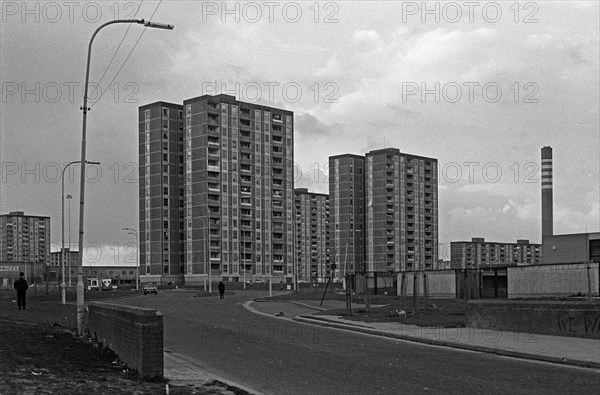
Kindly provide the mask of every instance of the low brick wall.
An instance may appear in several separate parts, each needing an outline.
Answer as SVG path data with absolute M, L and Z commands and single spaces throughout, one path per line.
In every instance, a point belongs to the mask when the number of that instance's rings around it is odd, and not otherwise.
M 467 323 L 472 326 L 480 328 L 529 333 L 592 338 L 600 339 L 600 305 L 597 300 L 592 302 L 578 301 L 532 301 L 472 300 L 467 303 L 466 316 Z
M 88 331 L 91 336 L 116 353 L 119 357 L 129 368 L 137 370 L 140 376 L 151 378 L 158 377 L 162 378 L 164 373 L 163 346 L 163 315 L 156 310 L 127 306 L 113 305 L 105 303 L 91 302 L 88 306 Z

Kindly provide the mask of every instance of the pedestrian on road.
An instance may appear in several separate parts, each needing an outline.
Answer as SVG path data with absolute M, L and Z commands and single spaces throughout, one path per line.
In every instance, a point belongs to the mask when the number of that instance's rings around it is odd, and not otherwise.
M 17 292 L 17 300 L 18 308 L 21 309 L 21 305 L 24 310 L 26 307 L 26 292 L 28 288 L 28 284 L 25 278 L 24 277 L 24 273 L 20 271 L 20 278 L 14 282 L 14 288 Z
M 220 299 L 224 299 L 225 285 L 221 280 L 218 285 L 219 295 L 220 295 Z

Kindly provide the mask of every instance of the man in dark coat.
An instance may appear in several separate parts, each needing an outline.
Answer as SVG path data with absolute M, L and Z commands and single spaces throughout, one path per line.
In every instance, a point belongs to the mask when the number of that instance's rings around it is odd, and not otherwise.
M 20 272 L 20 278 L 14 282 L 14 288 L 17 292 L 17 300 L 18 308 L 21 309 L 21 305 L 24 310 L 26 307 L 26 292 L 28 288 L 28 285 L 23 272 Z
M 220 299 L 224 299 L 225 285 L 221 280 L 218 285 L 219 295 L 220 295 Z

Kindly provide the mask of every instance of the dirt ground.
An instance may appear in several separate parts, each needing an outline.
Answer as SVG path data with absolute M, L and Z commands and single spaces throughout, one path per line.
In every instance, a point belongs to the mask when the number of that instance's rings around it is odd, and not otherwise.
M 371 307 L 368 312 L 362 306 L 358 309 L 355 305 L 352 310 L 352 316 L 348 316 L 346 309 L 330 310 L 316 314 L 337 315 L 344 316 L 345 319 L 367 322 L 396 322 L 421 326 L 450 328 L 455 327 L 466 327 L 465 317 L 466 301 L 458 299 L 430 299 L 427 310 L 424 298 L 419 298 L 416 312 L 412 297 L 407 297 L 402 307 L 402 301 L 395 295 L 369 295 Z M 272 300 L 322 300 L 324 293 L 324 289 L 314 290 L 307 289 L 293 294 L 273 296 Z M 339 300 L 344 301 L 346 297 L 345 292 L 337 289 L 332 292 L 328 291 L 325 295 L 325 300 Z M 352 295 L 352 304 L 365 304 L 364 295 Z
M 74 334 L 76 330 L 76 310 L 74 305 L 63 306 L 58 300 L 58 295 L 54 294 L 47 296 L 38 290 L 38 296 L 28 293 L 26 310 L 18 310 L 12 293 L 3 292 L 0 296 L 0 374 L 0 394 L 7 394 L 163 394 L 167 393 L 176 395 L 199 394 L 246 394 L 246 392 L 218 381 L 210 382 L 200 386 L 174 386 L 165 381 L 153 382 L 139 379 L 135 373 L 127 369 L 113 352 L 99 346 L 90 340 L 77 338 Z M 86 293 L 86 300 L 95 299 L 104 299 L 136 292 L 117 292 Z M 76 296 L 70 295 L 66 301 L 74 301 Z

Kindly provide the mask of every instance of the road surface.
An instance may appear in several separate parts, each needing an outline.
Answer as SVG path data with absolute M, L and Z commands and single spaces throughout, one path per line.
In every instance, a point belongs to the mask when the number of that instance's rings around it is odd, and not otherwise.
M 258 391 L 271 394 L 396 394 L 431 393 L 566 394 L 595 394 L 600 386 L 600 372 L 595 370 L 548 364 L 448 348 L 432 346 L 303 324 L 285 319 L 254 314 L 244 309 L 243 303 L 256 297 L 265 297 L 265 291 L 238 291 L 222 300 L 217 297 L 197 297 L 189 291 L 159 291 L 159 295 L 148 295 L 119 300 L 115 303 L 158 309 L 164 316 L 164 346 L 166 350 L 186 355 L 199 363 L 205 371 Z

